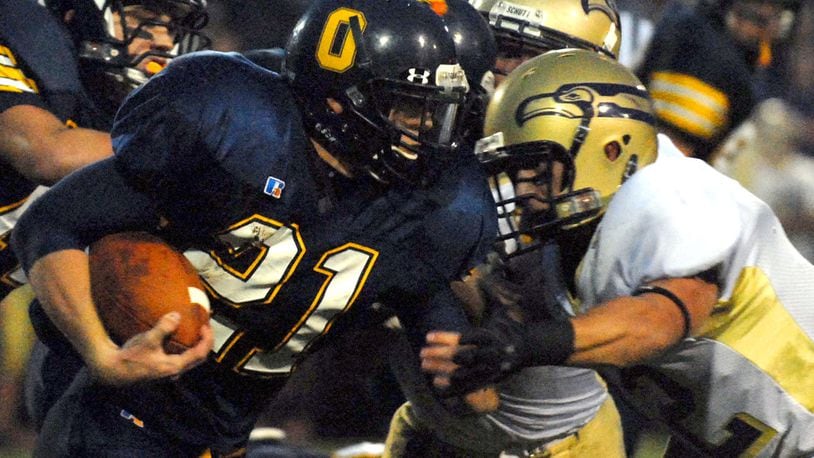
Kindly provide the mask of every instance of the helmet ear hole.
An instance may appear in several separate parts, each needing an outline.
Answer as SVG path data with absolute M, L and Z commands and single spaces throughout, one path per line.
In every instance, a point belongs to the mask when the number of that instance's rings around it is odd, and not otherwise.
M 616 141 L 612 141 L 604 145 L 604 152 L 607 158 L 612 162 L 616 161 L 621 155 L 621 148 L 620 144 Z

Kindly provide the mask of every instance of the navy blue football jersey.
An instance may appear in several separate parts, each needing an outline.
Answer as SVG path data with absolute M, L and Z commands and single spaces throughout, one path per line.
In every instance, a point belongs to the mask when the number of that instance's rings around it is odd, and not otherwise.
M 207 364 L 197 367 L 176 382 L 102 390 L 147 424 L 155 424 L 192 444 L 214 441 L 226 449 L 243 441 L 269 396 L 305 351 L 333 330 L 367 324 L 382 306 L 396 311 L 417 344 L 429 329 L 464 329 L 468 323 L 448 286 L 482 259 L 497 231 L 492 196 L 474 155 L 464 155 L 432 187 L 384 186 L 364 176 L 351 180 L 335 174 L 317 156 L 303 130 L 301 118 L 284 79 L 237 54 L 204 52 L 176 58 L 166 69 L 128 97 L 119 112 L 112 132 L 116 157 L 62 183 L 36 205 L 59 207 L 58 196 L 71 194 L 86 201 L 64 218 L 60 223 L 75 227 L 76 237 L 66 236 L 63 245 L 88 240 L 110 230 L 155 228 L 186 255 L 199 272 L 213 300 L 214 353 Z M 85 195 L 66 190 L 81 180 Z M 27 266 L 44 252 L 23 254 Z M 115 180 L 94 174 L 115 172 Z

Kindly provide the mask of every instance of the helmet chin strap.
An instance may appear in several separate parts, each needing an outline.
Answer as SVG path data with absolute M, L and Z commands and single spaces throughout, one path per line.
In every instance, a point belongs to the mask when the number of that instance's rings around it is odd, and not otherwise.
M 634 173 L 638 170 L 638 154 L 632 153 L 626 165 L 624 173 L 622 179 L 621 183 L 626 182 L 632 175 Z

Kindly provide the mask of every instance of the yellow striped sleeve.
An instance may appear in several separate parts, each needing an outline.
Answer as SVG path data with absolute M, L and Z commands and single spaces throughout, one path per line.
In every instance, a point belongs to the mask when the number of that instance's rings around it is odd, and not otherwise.
M 727 126 L 730 108 L 729 100 L 726 94 L 717 88 L 693 76 L 671 72 L 654 72 L 651 76 L 649 89 L 654 102 L 654 106 L 658 117 L 694 136 L 706 139 L 714 138 Z
M 25 92 L 34 93 L 39 93 L 36 83 L 25 75 L 23 71 L 18 67 L 16 58 L 9 48 L 0 45 L 0 92 L 8 92 L 21 93 Z

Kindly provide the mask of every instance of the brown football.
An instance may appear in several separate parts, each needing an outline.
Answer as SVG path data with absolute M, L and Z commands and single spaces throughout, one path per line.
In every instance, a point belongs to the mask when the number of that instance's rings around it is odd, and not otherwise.
M 89 247 L 91 287 L 92 296 L 99 315 L 109 334 L 120 345 L 134 335 L 149 330 L 166 313 L 177 311 L 181 317 L 179 328 L 165 343 L 167 353 L 179 353 L 196 344 L 200 336 L 200 327 L 210 319 L 210 305 L 202 282 L 194 268 L 183 255 L 158 237 L 144 232 L 123 232 L 106 236 L 95 242 Z

